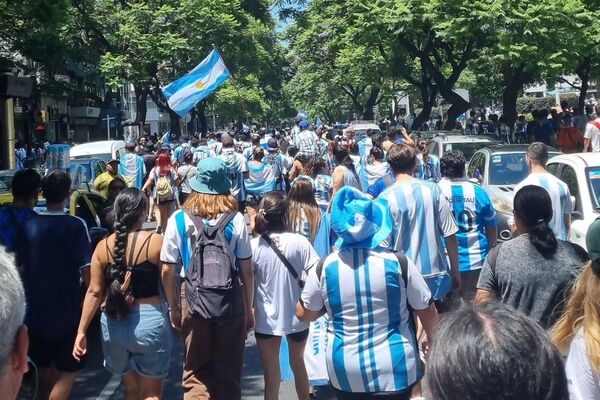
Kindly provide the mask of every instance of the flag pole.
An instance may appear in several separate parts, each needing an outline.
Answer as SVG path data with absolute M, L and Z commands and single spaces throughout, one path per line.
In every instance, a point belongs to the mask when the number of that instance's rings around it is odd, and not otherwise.
M 243 99 L 240 92 L 239 87 L 238 81 L 234 77 L 227 66 L 226 63 L 223 63 L 231 79 L 238 98 L 238 107 L 240 108 L 241 114 L 243 114 L 239 116 L 238 126 L 241 133 L 243 126 L 242 115 L 245 113 L 243 102 Z M 212 47 L 219 52 L 219 54 L 222 59 L 221 53 L 217 47 L 213 44 Z

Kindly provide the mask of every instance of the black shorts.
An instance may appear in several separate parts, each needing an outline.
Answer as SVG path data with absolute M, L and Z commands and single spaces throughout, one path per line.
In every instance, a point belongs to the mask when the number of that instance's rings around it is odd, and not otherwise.
M 63 337 L 47 337 L 34 335 L 30 335 L 29 356 L 38 368 L 47 368 L 53 365 L 59 372 L 72 373 L 79 371 L 85 366 L 85 357 L 78 361 L 73 358 L 72 353 L 76 335 L 71 335 Z
M 308 338 L 309 331 L 307 328 L 306 330 L 299 332 L 293 333 L 286 335 L 285 334 L 286 339 L 290 341 L 299 343 L 304 341 Z M 256 339 L 261 340 L 265 340 L 270 339 L 276 337 L 282 337 L 279 335 L 264 334 L 256 332 L 255 331 L 255 335 Z

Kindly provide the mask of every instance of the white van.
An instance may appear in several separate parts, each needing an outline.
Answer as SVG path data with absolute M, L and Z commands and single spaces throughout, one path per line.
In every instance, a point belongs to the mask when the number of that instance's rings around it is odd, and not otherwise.
M 107 162 L 111 159 L 119 159 L 121 155 L 125 153 L 125 142 L 121 140 L 111 140 L 109 141 L 103 141 L 91 142 L 73 146 L 70 150 L 70 157 L 72 160 L 97 158 Z

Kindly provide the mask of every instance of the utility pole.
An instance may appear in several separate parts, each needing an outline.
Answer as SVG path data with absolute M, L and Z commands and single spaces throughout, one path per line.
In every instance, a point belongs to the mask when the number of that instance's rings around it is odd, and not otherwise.
M 215 109 L 215 105 L 213 102 L 212 109 L 213 125 L 213 132 L 216 132 L 216 118 Z
M 105 121 L 106 121 L 107 127 L 107 140 L 109 140 L 111 139 L 110 134 L 110 122 L 111 120 L 115 120 L 117 118 L 114 118 L 107 114 L 107 116 L 102 120 Z

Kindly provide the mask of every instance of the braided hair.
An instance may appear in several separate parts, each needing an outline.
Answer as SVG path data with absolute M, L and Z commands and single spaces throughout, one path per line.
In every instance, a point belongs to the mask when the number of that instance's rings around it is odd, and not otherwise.
M 108 267 L 107 274 L 108 287 L 104 310 L 106 315 L 114 319 L 119 319 L 124 317 L 128 314 L 130 301 L 130 290 L 131 272 L 127 270 L 127 263 L 126 261 L 128 234 L 147 213 L 148 200 L 145 194 L 140 190 L 136 188 L 128 188 L 121 192 L 115 200 L 114 206 L 115 224 L 114 222 L 115 238 L 113 253 L 113 263 Z

